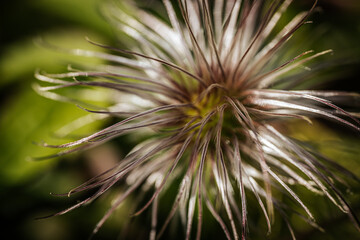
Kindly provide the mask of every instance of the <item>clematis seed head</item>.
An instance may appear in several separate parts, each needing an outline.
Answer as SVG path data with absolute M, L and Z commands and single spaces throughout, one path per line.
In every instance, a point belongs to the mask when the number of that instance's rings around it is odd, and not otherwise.
M 359 115 L 344 110 L 331 101 L 336 98 L 349 99 L 359 99 L 360 94 L 334 91 L 304 90 L 292 90 L 308 79 L 307 70 L 303 70 L 303 66 L 311 66 L 312 61 L 333 51 L 329 50 L 320 52 L 306 51 L 288 58 L 290 50 L 298 47 L 291 45 L 290 38 L 296 37 L 296 31 L 307 22 L 316 5 L 316 1 L 309 11 L 299 13 L 283 27 L 279 28 L 279 21 L 293 0 L 254 1 L 246 0 L 181 0 L 175 1 L 163 0 L 163 8 L 168 15 L 165 19 L 138 7 L 131 1 L 106 3 L 105 14 L 120 36 L 127 35 L 134 43 L 131 49 L 108 46 L 88 40 L 92 44 L 105 49 L 107 53 L 78 49 L 68 50 L 71 54 L 102 59 L 107 63 L 84 70 L 70 69 L 68 73 L 54 74 L 38 72 L 35 77 L 44 84 L 34 87 L 42 95 L 56 100 L 77 102 L 88 113 L 91 119 L 114 118 L 116 123 L 80 139 L 61 145 L 44 145 L 61 149 L 54 157 L 92 148 L 120 136 L 127 135 L 146 136 L 116 166 L 97 176 L 70 191 L 68 195 L 96 188 L 95 194 L 56 214 L 61 215 L 96 199 L 120 182 L 124 191 L 113 201 L 112 205 L 94 229 L 94 234 L 120 205 L 136 191 L 151 191 L 151 195 L 132 215 L 136 216 L 151 208 L 151 229 L 149 235 L 150 240 L 159 239 L 173 218 L 181 218 L 185 232 L 185 239 L 200 239 L 203 228 L 203 212 L 208 210 L 223 230 L 225 239 L 246 239 L 248 234 L 248 219 L 252 217 L 247 204 L 249 194 L 256 200 L 270 234 L 275 212 L 282 215 L 294 239 L 294 234 L 288 219 L 289 214 L 295 212 L 311 225 L 321 229 L 316 223 L 312 212 L 293 186 L 300 185 L 317 195 L 323 195 L 351 218 L 359 229 L 359 221 L 335 183 L 340 173 L 359 181 L 357 177 L 303 142 L 288 136 L 287 127 L 295 119 L 309 123 L 318 118 L 331 120 L 359 132 L 360 128 Z M 106 108 L 91 107 L 78 97 L 84 94 L 64 96 L 57 91 L 76 87 L 77 91 L 107 89 L 112 105 Z M 167 217 L 162 223 L 158 221 L 159 203 L 166 197 L 168 188 L 175 185 L 177 191 Z M 294 200 L 301 212 L 291 209 L 273 194 L 280 190 Z M 131 11 L 124 11 L 119 5 L 127 4 Z

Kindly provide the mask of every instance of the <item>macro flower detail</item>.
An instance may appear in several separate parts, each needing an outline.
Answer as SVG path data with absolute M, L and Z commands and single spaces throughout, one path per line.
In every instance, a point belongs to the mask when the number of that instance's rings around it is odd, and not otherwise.
M 301 217 L 310 224 L 320 229 L 309 207 L 293 189 L 291 185 L 301 185 L 315 194 L 323 195 L 349 216 L 358 228 L 360 223 L 334 181 L 339 181 L 338 173 L 359 180 L 355 175 L 328 159 L 306 144 L 287 135 L 286 126 L 293 118 L 311 123 L 312 118 L 323 118 L 335 121 L 356 131 L 360 130 L 359 115 L 346 111 L 331 102 L 339 98 L 358 99 L 359 94 L 333 91 L 291 90 L 308 80 L 306 74 L 299 74 L 299 70 L 312 60 L 331 52 L 331 50 L 315 53 L 310 50 L 288 58 L 285 54 L 291 46 L 289 40 L 299 28 L 306 23 L 316 4 L 308 11 L 299 13 L 282 28 L 278 27 L 280 19 L 292 1 L 288 0 L 258 1 L 216 0 L 178 0 L 176 4 L 169 0 L 162 0 L 168 18 L 164 19 L 133 6 L 131 15 L 113 2 L 104 11 L 120 33 L 125 34 L 133 40 L 133 50 L 128 50 L 107 46 L 87 40 L 93 44 L 106 49 L 109 53 L 98 52 L 79 49 L 69 50 L 71 54 L 102 59 L 108 63 L 85 71 L 71 69 L 66 73 L 58 74 L 36 73 L 37 79 L 49 85 L 35 87 L 42 96 L 62 101 L 72 101 L 84 106 L 83 102 L 75 99 L 76 95 L 65 97 L 55 91 L 70 88 L 105 89 L 111 92 L 112 106 L 105 108 L 82 107 L 92 116 L 111 117 L 119 119 L 116 123 L 83 138 L 61 145 L 43 144 L 48 147 L 64 148 L 52 157 L 91 148 L 122 135 L 138 134 L 140 142 L 114 167 L 69 192 L 68 195 L 91 189 L 97 189 L 94 194 L 56 215 L 61 215 L 92 201 L 121 181 L 126 190 L 115 199 L 112 205 L 94 229 L 94 234 L 128 196 L 139 190 L 153 191 L 151 196 L 132 215 L 138 215 L 151 208 L 151 224 L 150 239 L 160 238 L 173 218 L 180 217 L 185 229 L 185 238 L 201 239 L 204 210 L 209 211 L 223 230 L 227 239 L 246 239 L 248 232 L 248 195 L 254 196 L 265 219 L 270 234 L 275 211 L 281 214 L 288 225 L 291 235 L 295 237 L 285 213 L 293 211 L 274 196 L 274 191 L 281 191 L 290 196 L 302 210 Z M 169 187 L 177 183 L 177 192 L 167 218 L 162 224 L 157 218 L 159 203 Z

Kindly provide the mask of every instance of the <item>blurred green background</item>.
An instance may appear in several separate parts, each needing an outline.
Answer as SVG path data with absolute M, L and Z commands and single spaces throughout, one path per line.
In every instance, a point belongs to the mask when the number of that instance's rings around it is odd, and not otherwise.
M 37 95 L 32 88 L 35 70 L 39 69 L 55 73 L 65 71 L 68 63 L 82 60 L 38 46 L 33 41 L 39 36 L 56 45 L 72 48 L 80 47 L 89 49 L 95 48 L 86 42 L 85 37 L 107 44 L 116 44 L 115 33 L 100 14 L 99 7 L 100 0 L 15 0 L 2 3 L 0 9 L 0 180 L 0 201 L 1 239 L 32 239 L 37 240 L 56 239 L 87 239 L 99 219 L 109 206 L 113 192 L 89 205 L 62 216 L 41 220 L 34 219 L 65 209 L 83 198 L 86 194 L 69 198 L 51 196 L 49 192 L 64 193 L 117 162 L 133 143 L 126 139 L 116 140 L 109 144 L 87 152 L 40 162 L 29 161 L 29 157 L 50 154 L 50 150 L 34 145 L 33 141 L 57 141 L 54 133 L 63 126 L 85 114 L 82 110 L 71 104 L 52 101 Z M 341 64 L 326 74 L 332 80 L 318 87 L 324 89 L 349 90 L 359 92 L 360 72 L 360 4 L 359 0 L 330 1 L 319 1 L 319 10 L 312 18 L 314 24 L 306 26 L 307 30 L 319 33 L 318 37 L 307 35 L 301 40 L 315 50 L 334 49 L 334 63 Z M 294 223 L 298 239 L 360 239 L 359 233 L 355 229 L 348 218 L 328 202 L 299 189 L 303 194 L 304 202 L 311 203 L 310 208 L 327 232 L 322 233 L 300 222 L 295 218 L 290 220 Z M 353 170 L 360 176 L 359 135 L 327 123 L 304 132 L 302 125 L 294 125 L 293 130 L 295 135 L 306 140 L 330 142 L 341 138 L 347 143 L 346 147 L 339 147 L 338 151 L 324 147 L 323 151 L 345 166 Z M 117 239 L 123 224 L 123 219 L 129 217 L 127 211 L 119 210 L 93 239 Z M 129 236 L 139 235 L 140 240 L 149 229 L 149 216 L 144 214 L 136 220 Z M 256 213 L 250 229 L 251 239 L 263 239 L 266 228 L 256 229 L 257 224 L 263 225 L 260 214 Z M 291 239 L 285 224 L 278 220 L 270 239 Z M 205 239 L 220 239 L 224 238 L 219 227 L 209 220 L 209 228 L 204 226 Z M 354 185 L 353 194 L 348 196 L 360 217 L 359 185 Z M 289 11 L 289 15 L 309 7 L 313 1 L 295 1 Z M 81 130 L 90 133 L 105 123 L 96 123 Z M 153 7 L 159 1 L 139 1 L 144 7 Z M 358 110 L 360 103 L 355 103 Z M 323 137 L 319 138 L 319 131 Z

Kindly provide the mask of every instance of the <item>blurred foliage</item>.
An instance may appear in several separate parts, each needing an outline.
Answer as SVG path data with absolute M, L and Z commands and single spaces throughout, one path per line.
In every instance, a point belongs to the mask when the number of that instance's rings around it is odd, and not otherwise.
M 86 239 L 97 222 L 110 204 L 111 196 L 120 193 L 121 189 L 115 191 L 87 206 L 65 215 L 44 220 L 33 220 L 37 217 L 49 215 L 70 206 L 86 196 L 62 197 L 51 197 L 48 192 L 64 193 L 98 173 L 104 164 L 99 167 L 100 157 L 93 156 L 109 154 L 107 165 L 112 166 L 133 143 L 119 139 L 106 147 L 92 152 L 71 155 L 58 159 L 38 162 L 28 160 L 32 157 L 50 154 L 52 150 L 34 145 L 32 142 L 49 141 L 53 143 L 60 140 L 53 135 L 58 129 L 87 113 L 71 104 L 52 101 L 37 95 L 31 87 L 35 80 L 33 76 L 36 69 L 57 73 L 66 70 L 68 64 L 76 62 L 99 63 L 96 59 L 81 59 L 48 49 L 34 43 L 34 39 L 40 37 L 57 46 L 72 48 L 80 47 L 90 49 L 95 47 L 86 42 L 85 36 L 102 43 L 112 43 L 116 42 L 112 29 L 102 17 L 100 9 L 100 0 L 18 0 L 4 2 L 0 9 L 0 162 L 0 219 L 2 223 L 2 236 L 11 236 L 11 239 Z M 331 1 L 323 0 L 319 4 L 321 10 L 312 17 L 315 23 L 305 29 L 299 44 L 299 50 L 302 41 L 317 51 L 330 48 L 334 49 L 335 63 L 340 65 L 335 72 L 331 68 L 323 79 L 331 77 L 332 83 L 322 84 L 320 88 L 358 91 L 360 48 L 360 4 L 357 0 Z M 330 125 L 324 128 L 324 123 L 316 122 L 313 127 L 297 123 L 289 130 L 296 136 L 310 142 L 322 142 L 320 148 L 324 154 L 360 175 L 359 162 L 360 151 L 358 135 Z M 346 216 L 320 197 L 315 197 L 306 190 L 299 188 L 304 199 L 310 206 L 327 233 L 321 233 L 305 224 L 296 217 L 291 219 L 299 239 L 338 239 L 346 235 L 348 239 L 356 239 L 359 235 Z M 118 235 L 134 199 L 130 198 L 115 214 L 95 238 L 97 239 L 115 239 Z M 251 239 L 263 239 L 266 229 L 264 220 L 259 213 L 255 201 L 249 199 L 249 211 L 254 211 L 250 225 Z M 144 214 L 134 220 L 128 236 L 138 235 L 147 237 L 149 217 Z M 277 215 L 275 227 L 268 239 L 289 239 L 290 235 L 285 225 Z M 209 219 L 207 223 L 206 239 L 223 238 L 221 230 L 214 220 Z M 356 212 L 360 215 L 359 186 L 354 186 L 353 193 L 348 196 L 352 203 Z M 293 8 L 286 14 L 288 18 L 301 9 L 307 9 L 313 1 L 295 1 Z M 104 123 L 94 123 L 81 129 L 82 133 L 92 132 Z M 156 0 L 141 1 L 145 7 L 152 6 Z M 339 146 L 336 142 L 340 139 L 347 144 Z M 309 35 L 308 32 L 317 32 L 319 36 Z M 171 198 L 162 204 L 169 205 Z M 160 212 L 160 219 L 167 215 Z

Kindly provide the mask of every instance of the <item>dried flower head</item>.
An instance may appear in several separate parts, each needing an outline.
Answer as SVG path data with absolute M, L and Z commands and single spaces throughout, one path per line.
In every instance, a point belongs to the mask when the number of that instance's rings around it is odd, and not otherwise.
M 131 14 L 124 11 L 113 3 L 106 9 L 112 23 L 135 42 L 133 51 L 102 45 L 88 40 L 93 44 L 107 49 L 110 53 L 104 53 L 77 49 L 71 51 L 72 54 L 103 59 L 109 63 L 104 66 L 99 66 L 91 71 L 72 70 L 63 74 L 36 73 L 37 79 L 52 85 L 37 87 L 39 94 L 59 100 L 74 100 L 59 95 L 55 90 L 77 86 L 109 89 L 115 97 L 113 106 L 106 109 L 86 110 L 93 115 L 116 117 L 120 119 L 117 123 L 83 138 L 66 144 L 47 147 L 66 148 L 55 155 L 57 156 L 94 147 L 116 137 L 127 134 L 141 134 L 143 140 L 114 167 L 69 192 L 69 194 L 91 189 L 98 189 L 94 195 L 55 215 L 64 214 L 97 198 L 121 180 L 126 186 L 126 191 L 119 196 L 95 228 L 94 234 L 128 196 L 138 189 L 153 189 L 153 195 L 133 215 L 137 215 L 152 207 L 150 240 L 160 237 L 175 214 L 179 212 L 186 231 L 186 239 L 192 237 L 201 238 L 203 212 L 206 208 L 221 226 L 227 239 L 246 239 L 248 224 L 247 195 L 253 195 L 266 220 L 270 233 L 275 207 L 288 224 L 286 213 L 292 210 L 275 198 L 273 193 L 275 189 L 282 189 L 303 209 L 304 219 L 316 227 L 313 214 L 290 185 L 301 185 L 316 194 L 324 195 L 349 216 L 358 227 L 359 222 L 334 182 L 339 179 L 329 167 L 353 178 L 357 177 L 305 144 L 286 135 L 286 124 L 292 119 L 299 119 L 311 123 L 311 118 L 320 117 L 336 121 L 358 131 L 360 123 L 356 115 L 348 112 L 333 104 L 331 100 L 341 98 L 359 98 L 357 94 L 351 93 L 302 90 L 291 90 L 308 79 L 299 69 L 310 61 L 332 51 L 315 52 L 307 51 L 286 60 L 285 54 L 290 48 L 288 41 L 299 28 L 305 24 L 315 5 L 309 11 L 299 13 L 282 28 L 278 28 L 279 19 L 292 1 L 288 0 L 259 1 L 241 0 L 178 0 L 176 4 L 168 0 L 162 0 L 169 19 L 165 20 L 138 8 Z M 168 186 L 177 183 L 181 179 L 173 205 L 162 227 L 157 226 L 157 214 L 158 206 Z

